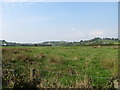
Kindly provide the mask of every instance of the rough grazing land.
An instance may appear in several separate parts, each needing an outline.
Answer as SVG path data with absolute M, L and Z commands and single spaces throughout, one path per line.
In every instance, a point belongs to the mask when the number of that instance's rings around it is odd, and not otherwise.
M 3 47 L 2 50 L 2 57 L 3 77 L 3 87 L 6 88 L 20 88 L 24 87 L 47 88 L 60 88 L 58 87 L 65 88 L 113 88 L 115 83 L 111 83 L 117 78 L 117 71 L 118 65 L 117 59 L 118 61 L 118 51 L 117 47 L 107 46 L 98 47 L 86 46 L 70 46 L 50 47 L 17 47 L 12 46 L 14 47 Z

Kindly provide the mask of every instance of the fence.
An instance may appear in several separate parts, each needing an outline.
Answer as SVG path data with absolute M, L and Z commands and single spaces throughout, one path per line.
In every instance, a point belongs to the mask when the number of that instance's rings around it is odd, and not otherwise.
M 100 77 L 96 76 L 92 76 L 85 74 L 84 75 L 80 74 L 74 74 L 59 72 L 52 71 L 40 70 L 39 70 L 34 69 L 30 70 L 30 76 L 34 78 L 36 78 L 40 76 L 41 77 L 40 73 L 46 73 L 47 73 L 48 77 L 46 77 L 46 74 L 44 74 L 44 79 L 47 79 L 51 77 L 54 79 L 53 77 L 54 75 L 55 77 L 56 83 L 60 81 L 56 79 L 60 78 L 58 79 L 65 77 L 64 80 L 65 78 L 67 82 L 65 83 L 69 83 L 69 80 L 66 79 L 71 79 L 72 83 L 73 81 L 73 79 L 71 78 L 76 77 L 74 79 L 75 84 L 80 84 L 78 85 L 82 84 L 80 85 L 84 84 L 83 88 L 87 87 L 88 88 L 93 86 L 94 88 L 94 86 L 99 87 L 103 87 L 101 86 L 105 87 L 118 88 L 118 78 L 120 77 L 112 77 L 98 76 Z M 55 81 L 53 79 L 53 81 L 54 83 Z M 38 74 L 36 73 L 39 72 Z M 69 76 L 70 78 L 68 78 Z M 82 87 L 81 85 L 80 87 Z
M 36 86 L 34 87 L 46 87 L 50 88 L 48 87 L 54 88 L 58 87 L 65 88 L 88 88 L 99 87 L 104 88 L 102 87 L 107 88 L 118 88 L 118 81 L 119 77 L 112 77 L 98 76 L 100 77 L 96 76 L 92 76 L 85 74 L 84 75 L 80 74 L 70 73 L 66 73 L 54 71 L 48 71 L 43 69 L 41 70 L 33 68 L 30 68 L 29 71 L 29 76 L 28 76 L 30 79 L 30 83 L 32 83 Z M 14 72 L 14 70 L 10 69 L 4 69 L 4 71 L 8 71 L 12 73 L 10 74 L 14 74 L 12 72 Z M 12 75 L 14 76 L 16 75 Z

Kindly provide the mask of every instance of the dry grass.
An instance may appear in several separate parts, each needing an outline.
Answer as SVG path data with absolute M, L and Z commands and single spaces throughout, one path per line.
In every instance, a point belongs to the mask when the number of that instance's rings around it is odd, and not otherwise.
M 109 59 L 105 59 L 100 61 L 102 65 L 103 68 L 108 69 L 116 68 L 118 66 L 117 62 L 118 61 L 114 59 L 108 60 Z

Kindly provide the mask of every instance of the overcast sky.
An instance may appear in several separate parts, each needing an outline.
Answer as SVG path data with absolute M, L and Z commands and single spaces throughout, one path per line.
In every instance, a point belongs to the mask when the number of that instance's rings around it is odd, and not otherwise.
M 51 41 L 55 40 L 73 41 L 77 41 L 94 38 L 95 37 L 99 37 L 103 38 L 108 37 L 118 37 L 118 3 L 116 2 L 66 2 L 18 2 L 14 2 L 10 3 L 7 2 L 3 4 L 3 16 L 2 27 L 3 25 L 2 32 L 2 38 L 0 39 L 4 39 L 8 41 L 20 42 L 24 42 L 28 43 L 32 42 L 32 43 L 36 42 Z

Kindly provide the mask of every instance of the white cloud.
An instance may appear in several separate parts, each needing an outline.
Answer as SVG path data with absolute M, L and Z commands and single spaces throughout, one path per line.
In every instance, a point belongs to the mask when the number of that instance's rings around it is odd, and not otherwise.
M 16 7 L 28 7 L 32 5 L 33 5 L 34 2 L 21 2 L 19 3 L 15 1 L 16 2 L 12 2 L 8 3 L 9 7 L 9 8 L 16 9 Z M 7 5 L 6 4 L 6 6 L 7 6 Z
M 104 36 L 105 34 L 105 32 L 101 30 L 97 30 L 90 32 L 88 35 L 91 37 L 95 37 Z
M 78 40 L 85 39 L 98 37 L 102 37 L 106 36 L 106 32 L 105 34 L 104 30 L 96 30 L 89 32 L 83 30 L 81 31 L 75 29 L 75 28 L 71 28 L 73 29 L 68 33 L 66 35 L 67 40 Z
M 21 19 L 21 18 L 14 19 L 14 23 L 17 25 L 25 25 L 34 24 L 35 26 L 36 23 L 40 23 L 47 22 L 51 21 L 55 19 L 54 17 L 33 17 L 29 16 L 31 17 L 27 16 L 29 17 L 25 17 Z M 9 22 L 8 22 L 9 24 L 11 23 Z M 13 26 L 13 23 L 12 24 Z
M 46 1 L 48 0 L 3 0 L 3 2 L 39 2 Z
M 72 31 L 75 31 L 77 29 L 73 28 L 72 27 Z
M 85 38 L 86 36 L 86 34 L 79 31 L 76 31 L 72 32 L 74 31 L 70 32 L 66 35 L 66 38 L 69 40 L 80 40 L 81 38 Z
M 120 0 L 1 0 L 4 2 L 118 2 Z
M 47 1 L 45 0 L 1 0 L 4 2 L 36 2 L 43 1 Z

